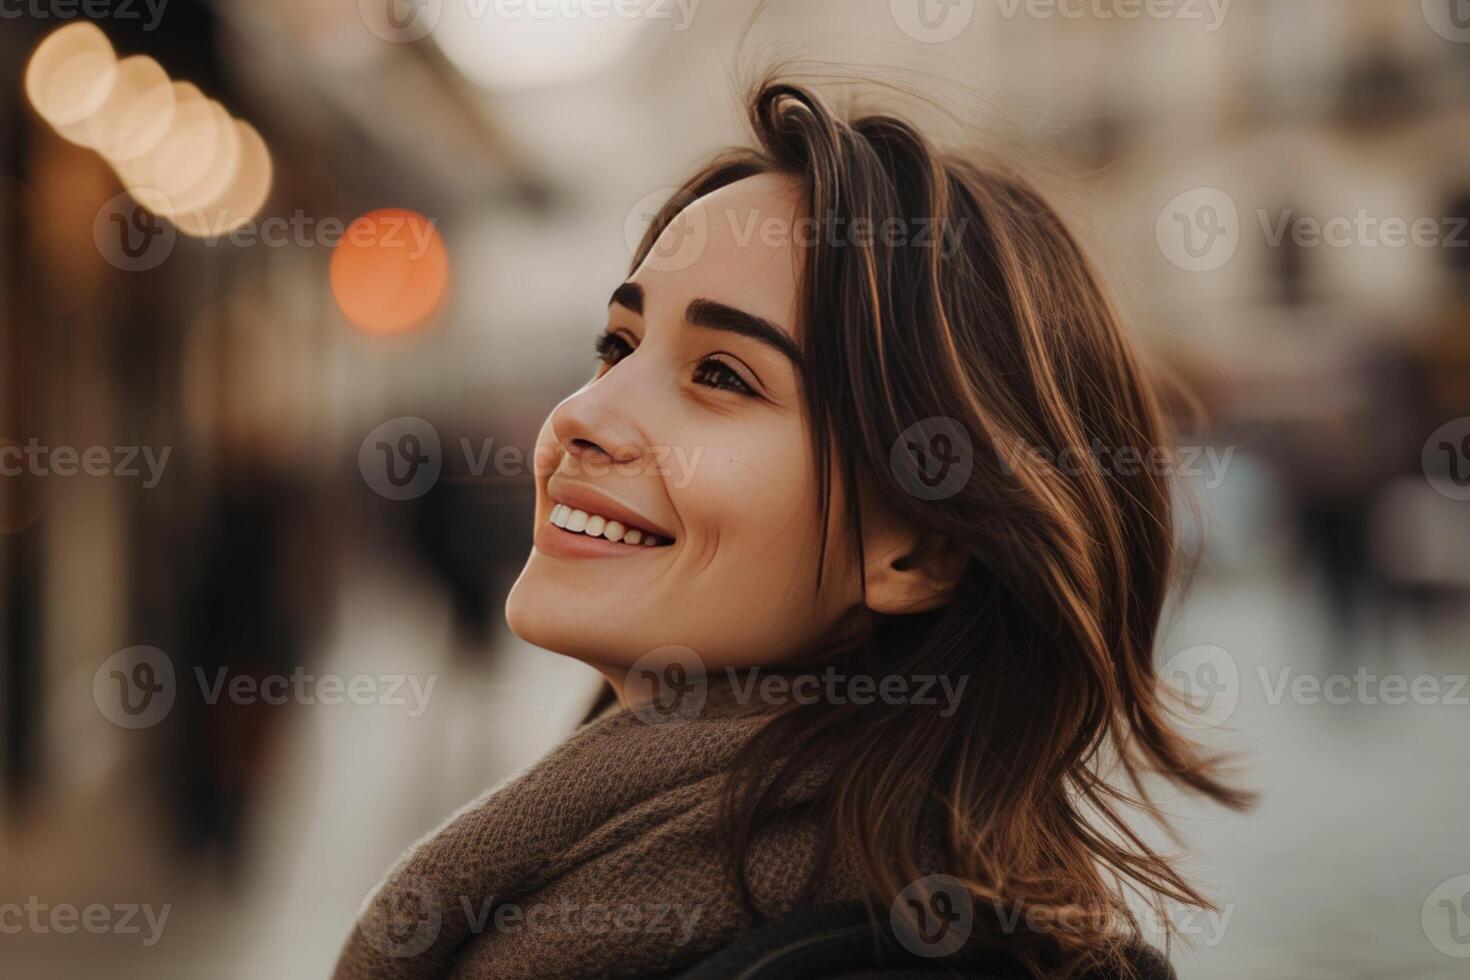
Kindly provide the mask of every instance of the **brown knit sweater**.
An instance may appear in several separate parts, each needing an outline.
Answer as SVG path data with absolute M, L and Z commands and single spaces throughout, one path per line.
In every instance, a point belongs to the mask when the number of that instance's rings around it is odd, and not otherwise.
M 766 719 L 714 687 L 697 719 L 656 725 L 622 709 L 582 727 L 537 765 L 463 808 L 402 858 L 366 903 L 336 965 L 335 980 L 394 978 L 579 978 L 645 975 L 679 969 L 722 947 L 754 924 L 729 878 L 714 835 L 718 793 L 733 756 Z M 747 856 L 756 908 L 767 917 L 790 910 L 812 867 L 819 837 L 810 805 L 823 779 L 814 771 L 787 789 Z M 854 868 L 838 848 L 832 869 L 812 900 L 822 902 L 862 897 Z

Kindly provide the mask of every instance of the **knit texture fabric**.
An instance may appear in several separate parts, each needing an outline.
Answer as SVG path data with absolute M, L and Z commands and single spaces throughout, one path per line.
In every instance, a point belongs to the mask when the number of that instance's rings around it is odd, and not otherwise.
M 537 765 L 464 807 L 402 857 L 365 904 L 338 960 L 335 980 L 450 977 L 465 980 L 615 977 L 665 973 L 691 965 L 755 925 L 729 875 L 715 836 L 718 798 L 733 757 L 768 717 L 712 690 L 700 715 L 684 722 L 654 723 L 623 709 L 581 727 Z M 772 919 L 792 909 L 817 857 L 819 833 L 811 806 L 825 778 L 812 770 L 784 791 L 748 853 L 748 877 L 760 915 Z M 811 900 L 821 902 L 862 898 L 855 866 L 835 847 L 831 868 Z

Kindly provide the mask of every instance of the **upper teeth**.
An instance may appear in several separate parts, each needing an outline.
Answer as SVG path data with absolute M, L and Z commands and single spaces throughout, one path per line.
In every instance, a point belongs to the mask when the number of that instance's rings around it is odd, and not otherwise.
M 665 542 L 657 536 L 637 528 L 628 527 L 617 521 L 558 503 L 554 505 L 550 514 L 550 523 L 569 531 L 632 545 L 654 546 Z

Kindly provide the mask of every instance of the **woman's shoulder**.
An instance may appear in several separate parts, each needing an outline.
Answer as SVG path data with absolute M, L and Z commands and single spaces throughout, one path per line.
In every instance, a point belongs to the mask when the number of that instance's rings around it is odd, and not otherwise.
M 1034 975 L 1015 958 L 1000 950 L 965 946 L 949 955 L 936 957 L 934 948 L 915 948 L 915 940 L 895 929 L 889 916 L 874 913 L 861 901 L 804 907 L 750 931 L 685 972 L 671 975 L 679 980 L 726 980 L 732 976 L 749 980 L 784 980 L 802 978 L 880 976 L 884 978 L 946 976 L 979 980 L 1029 980 Z M 1127 945 L 1125 956 L 1132 972 L 1130 980 L 1175 980 L 1176 975 L 1164 955 L 1140 939 Z M 1083 975 L 1084 980 L 1124 980 L 1121 971 L 1093 971 Z

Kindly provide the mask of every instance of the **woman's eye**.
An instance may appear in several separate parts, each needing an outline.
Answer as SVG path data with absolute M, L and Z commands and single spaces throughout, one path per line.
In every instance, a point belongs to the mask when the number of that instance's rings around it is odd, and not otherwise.
M 632 352 L 632 346 L 620 335 L 608 332 L 604 332 L 596 338 L 594 345 L 595 351 L 599 360 L 610 367 Z
M 694 376 L 695 383 L 718 389 L 744 394 L 754 394 L 751 388 L 736 371 L 722 361 L 708 357 L 697 365 Z

